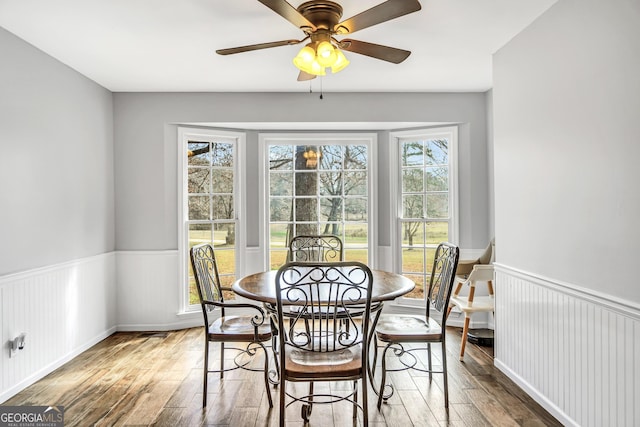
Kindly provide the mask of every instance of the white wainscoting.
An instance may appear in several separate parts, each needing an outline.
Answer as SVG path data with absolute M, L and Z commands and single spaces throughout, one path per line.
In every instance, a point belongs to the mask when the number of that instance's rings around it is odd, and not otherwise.
M 188 313 L 181 313 L 182 305 L 179 266 L 179 250 L 166 250 L 162 251 L 117 251 L 117 330 L 122 331 L 154 331 L 179 329 L 202 325 L 202 314 L 200 310 Z
M 96 256 L 0 277 L 0 327 L 2 342 L 2 355 L 0 359 L 0 402 L 4 401 L 26 387 L 54 370 L 114 332 L 116 327 L 115 253 L 107 253 Z M 24 331 L 26 338 L 24 349 L 18 350 L 14 357 L 10 357 L 9 341 Z
M 495 365 L 519 385 L 565 425 L 588 426 L 640 426 L 640 305 L 576 286 L 540 277 L 502 265 L 496 264 L 496 298 Z M 628 286 L 638 286 L 631 280 Z

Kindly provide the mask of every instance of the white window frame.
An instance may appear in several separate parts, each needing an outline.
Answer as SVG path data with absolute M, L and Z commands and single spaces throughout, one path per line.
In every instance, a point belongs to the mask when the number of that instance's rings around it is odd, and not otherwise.
M 458 156 L 458 126 L 447 126 L 404 131 L 390 132 L 389 157 L 390 191 L 391 219 L 394 225 L 391 230 L 392 254 L 394 272 L 402 272 L 402 230 L 401 232 L 403 210 L 402 199 L 402 186 L 400 158 L 400 140 L 410 138 L 435 139 L 439 137 L 446 137 L 450 142 L 448 154 L 449 164 L 449 231 L 449 242 L 458 245 L 459 237 L 459 215 Z M 411 298 L 401 297 L 395 300 L 396 305 L 417 306 L 424 307 L 426 300 Z M 425 285 L 425 296 L 427 290 Z
M 259 170 L 261 194 L 259 203 L 260 215 L 260 231 L 264 249 L 263 268 L 264 272 L 270 269 L 269 260 L 270 256 L 269 201 L 269 160 L 268 145 L 331 145 L 332 140 L 341 145 L 347 145 L 351 141 L 368 146 L 368 163 L 367 167 L 368 177 L 367 189 L 368 193 L 367 207 L 368 211 L 368 222 L 367 226 L 368 242 L 368 265 L 376 267 L 377 263 L 377 249 L 378 245 L 377 232 L 377 217 L 378 201 L 374 187 L 377 183 L 377 133 L 328 133 L 314 132 L 312 133 L 259 133 L 259 142 L 260 170 Z
M 234 132 L 208 128 L 178 127 L 178 186 L 178 241 L 180 301 L 181 313 L 193 312 L 200 309 L 199 304 L 189 304 L 189 287 L 188 268 L 189 264 L 188 202 L 188 168 L 187 145 L 189 141 L 196 140 L 214 142 L 223 139 L 233 143 L 234 147 L 234 205 L 236 232 L 235 255 L 235 276 L 240 278 L 244 269 L 244 258 L 242 254 L 246 245 L 246 239 L 245 208 L 244 198 L 246 193 L 245 174 L 246 165 L 245 164 L 246 134 L 241 132 Z

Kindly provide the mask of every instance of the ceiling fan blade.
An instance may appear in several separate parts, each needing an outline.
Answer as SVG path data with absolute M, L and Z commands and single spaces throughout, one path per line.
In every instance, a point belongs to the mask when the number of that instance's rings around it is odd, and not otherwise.
M 294 45 L 302 42 L 302 40 L 295 40 L 285 40 L 273 42 L 263 43 L 244 46 L 237 47 L 233 48 L 221 49 L 215 51 L 221 55 L 226 55 L 240 53 L 250 51 L 263 49 L 276 47 L 290 45 Z
M 418 0 L 388 0 L 346 20 L 337 24 L 333 30 L 338 34 L 349 34 L 374 25 L 391 20 L 404 15 L 415 12 L 422 8 Z
M 314 79 L 318 76 L 301 71 L 300 72 L 298 76 L 297 81 L 306 81 Z
M 275 12 L 280 15 L 299 28 L 309 28 L 311 31 L 316 29 L 315 25 L 308 20 L 295 8 L 285 0 L 258 0 L 258 1 L 271 9 Z
M 368 56 L 397 64 L 405 60 L 411 53 L 410 51 L 400 49 L 387 46 L 370 43 L 351 39 L 345 39 L 340 42 L 340 48 L 344 50 Z

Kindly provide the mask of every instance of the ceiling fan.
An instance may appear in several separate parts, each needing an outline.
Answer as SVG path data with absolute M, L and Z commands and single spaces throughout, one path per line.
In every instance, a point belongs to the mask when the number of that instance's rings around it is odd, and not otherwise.
M 334 37 L 349 34 L 393 19 L 420 10 L 421 6 L 418 0 L 388 0 L 345 20 L 341 21 L 343 10 L 339 4 L 329 0 L 313 0 L 305 2 L 295 8 L 285 0 L 257 0 L 305 32 L 305 37 L 300 40 L 291 39 L 216 50 L 218 54 L 225 55 L 289 45 L 295 45 L 310 40 L 293 60 L 295 66 L 300 69 L 298 81 L 310 80 L 319 75 L 325 75 L 328 67 L 335 73 L 345 68 L 349 63 L 341 50 L 352 52 L 397 64 L 403 61 L 410 55 L 410 51 L 382 45 L 350 39 L 339 40 Z

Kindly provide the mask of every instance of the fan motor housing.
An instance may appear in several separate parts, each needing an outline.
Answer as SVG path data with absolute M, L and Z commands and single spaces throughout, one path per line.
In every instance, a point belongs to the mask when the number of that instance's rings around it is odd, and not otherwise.
M 326 29 L 332 31 L 341 18 L 343 13 L 343 9 L 339 4 L 329 1 L 317 0 L 315 1 L 309 1 L 302 4 L 297 8 L 298 12 L 319 29 Z

